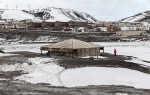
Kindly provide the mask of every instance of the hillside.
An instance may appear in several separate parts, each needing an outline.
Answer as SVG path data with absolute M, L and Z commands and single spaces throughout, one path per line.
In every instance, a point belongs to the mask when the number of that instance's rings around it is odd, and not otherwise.
M 147 12 L 140 13 L 136 15 L 122 19 L 119 21 L 126 22 L 140 22 L 145 23 L 143 22 L 148 23 L 150 23 L 150 11 L 145 11 Z
M 58 8 L 50 7 L 49 7 L 44 9 L 27 10 L 8 10 L 0 9 L 0 13 L 1 13 L 0 15 L 1 19 L 12 19 L 20 21 L 20 20 L 24 20 L 29 19 L 33 21 L 44 21 L 42 20 L 49 21 L 68 21 L 72 20 L 79 21 L 96 22 L 99 20 L 97 20 L 92 16 L 84 12 L 81 12 L 69 9 Z

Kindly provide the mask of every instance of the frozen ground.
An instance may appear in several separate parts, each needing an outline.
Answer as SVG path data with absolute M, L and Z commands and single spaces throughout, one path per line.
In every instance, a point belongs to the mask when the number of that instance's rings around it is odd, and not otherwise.
M 105 51 L 109 53 L 112 53 L 113 54 L 114 49 L 117 49 L 117 55 L 134 56 L 132 57 L 133 59 L 128 62 L 132 62 L 145 65 L 148 66 L 150 66 L 150 57 L 149 59 L 150 53 L 150 49 L 149 51 L 150 47 L 150 41 L 144 41 L 142 42 L 116 42 L 118 43 L 114 42 L 106 42 L 108 43 L 104 42 L 100 43 L 95 42 L 96 44 L 103 45 L 105 47 Z M 143 61 L 147 61 L 148 62 L 143 62 Z
M 89 67 L 72 69 L 68 69 L 66 70 L 65 68 L 61 67 L 57 64 L 57 59 L 51 58 L 42 58 L 38 57 L 34 58 L 31 58 L 26 61 L 27 62 L 22 63 L 18 63 L 14 65 L 9 65 L 3 64 L 5 65 L 0 65 L 0 71 L 6 72 L 13 71 L 22 71 L 23 75 L 12 78 L 15 80 L 19 79 L 20 80 L 24 80 L 27 82 L 34 83 L 32 84 L 42 83 L 46 83 L 53 86 L 54 86 L 75 87 L 93 85 L 122 85 L 131 86 L 137 88 L 146 89 L 150 89 L 150 84 L 149 79 L 150 81 L 150 75 L 138 71 L 122 68 L 115 68 L 95 67 Z M 5 79 L 0 79 L 3 80 L 7 80 Z
M 27 62 L 21 63 L 17 63 L 14 65 L 1 65 L 0 67 L 0 71 L 17 71 L 22 70 L 22 71 L 27 74 L 24 74 L 20 76 L 14 77 L 14 79 L 24 80 L 35 84 L 38 83 L 47 83 L 54 86 L 59 86 L 72 87 L 78 86 L 99 85 L 121 85 L 132 86 L 138 88 L 146 89 L 150 89 L 150 84 L 149 79 L 150 81 L 150 75 L 137 71 L 127 69 L 123 68 L 114 68 L 94 67 L 79 68 L 67 70 L 57 64 L 57 60 L 52 58 L 43 58 L 37 57 L 35 58 L 31 58 L 26 61 Z M 118 53 L 116 54 L 120 55 L 133 56 L 135 57 L 132 61 L 139 64 L 143 64 L 149 66 L 148 62 L 143 62 L 143 60 L 148 61 L 150 61 L 149 57 L 150 55 L 149 46 L 150 48 L 150 42 L 131 42 L 125 43 L 119 42 L 121 43 L 96 43 L 102 45 L 105 47 L 105 52 L 112 53 L 113 53 L 114 48 L 116 48 Z M 0 48 L 4 48 L 4 52 L 27 51 L 40 53 L 40 46 L 46 45 L 44 44 L 25 44 L 21 45 L 17 44 L 12 44 L 14 45 L 0 45 Z

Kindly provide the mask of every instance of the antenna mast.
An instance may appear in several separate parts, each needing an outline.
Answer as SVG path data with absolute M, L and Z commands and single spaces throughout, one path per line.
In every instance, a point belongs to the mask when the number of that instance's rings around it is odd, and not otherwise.
M 6 9 L 8 9 L 8 5 L 6 5 Z
M 16 4 L 16 11 L 18 7 Z
M 30 5 L 27 5 L 29 10 L 30 10 Z

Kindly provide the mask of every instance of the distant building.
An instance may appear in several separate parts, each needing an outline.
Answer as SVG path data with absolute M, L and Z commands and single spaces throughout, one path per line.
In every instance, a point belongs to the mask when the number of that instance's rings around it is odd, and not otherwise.
M 69 21 L 68 24 L 69 27 L 87 27 L 88 23 L 89 22 L 81 21 Z
M 118 28 L 112 25 L 110 26 L 108 26 L 107 29 L 108 32 L 114 32 L 118 31 Z
M 116 34 L 116 36 L 146 36 L 147 34 L 147 32 L 145 31 L 117 31 Z
M 55 27 L 68 27 L 68 22 L 63 21 L 65 22 L 61 21 L 56 21 L 55 23 Z
M 55 22 L 49 22 L 43 21 L 42 24 L 43 29 L 44 28 L 48 28 L 55 27 Z
M 105 32 L 108 31 L 107 27 L 98 27 L 100 30 Z
M 118 22 L 117 25 L 119 27 L 130 27 L 131 25 L 131 23 L 129 22 Z
M 140 22 L 132 22 L 130 23 L 132 27 L 141 27 L 143 24 Z
M 114 21 L 103 21 L 102 23 L 101 21 L 101 26 L 107 26 L 105 27 L 113 26 L 117 27 L 118 25 L 118 23 Z
M 28 22 L 28 28 L 41 28 L 42 27 L 42 23 L 40 22 Z
M 129 32 L 130 28 L 128 27 L 121 27 L 121 31 L 127 31 L 128 30 Z

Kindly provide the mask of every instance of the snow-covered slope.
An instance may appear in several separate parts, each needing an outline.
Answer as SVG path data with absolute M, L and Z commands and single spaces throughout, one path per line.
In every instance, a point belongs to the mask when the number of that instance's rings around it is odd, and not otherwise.
M 1 13 L 1 18 L 4 19 L 8 19 L 21 20 L 29 19 L 33 19 L 33 15 L 32 15 L 28 13 L 26 13 L 21 10 L 0 10 L 1 11 L 3 11 L 2 15 Z
M 122 19 L 121 20 L 121 21 L 126 22 L 143 22 L 150 23 L 150 11 L 145 11 L 147 12 L 140 13 L 136 15 Z
M 34 21 L 36 20 L 39 21 L 45 20 L 48 21 L 68 21 L 72 20 L 79 21 L 97 22 L 98 20 L 95 19 L 95 18 L 88 14 L 84 12 L 75 11 L 70 9 L 57 8 L 51 7 L 49 7 L 44 9 L 28 10 L 0 10 L 1 11 L 3 11 L 1 15 L 1 18 L 4 19 L 8 19 L 21 20 L 30 19 Z

